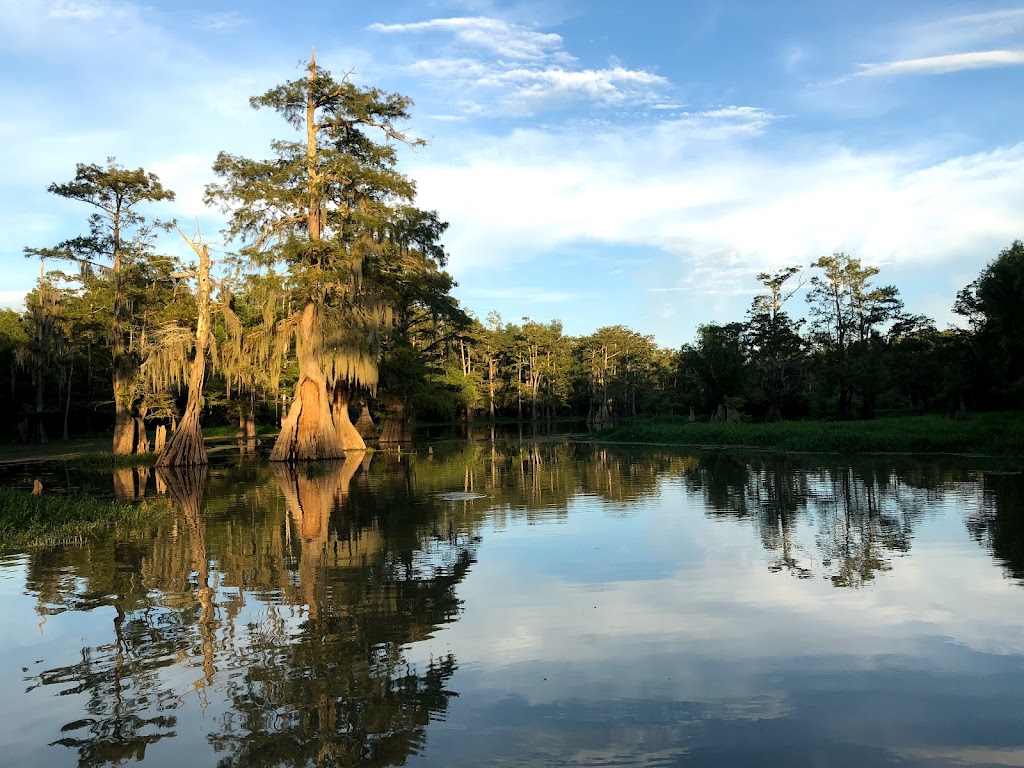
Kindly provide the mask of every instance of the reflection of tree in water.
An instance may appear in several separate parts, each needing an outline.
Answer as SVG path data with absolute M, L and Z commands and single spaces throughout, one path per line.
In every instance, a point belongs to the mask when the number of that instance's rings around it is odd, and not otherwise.
M 131 542 L 119 543 L 109 541 L 95 550 L 81 563 L 87 573 L 91 563 L 99 560 L 99 567 L 89 574 L 88 587 L 71 603 L 76 610 L 113 606 L 114 610 L 112 641 L 106 644 L 82 648 L 80 662 L 44 671 L 32 680 L 29 690 L 41 686 L 61 686 L 61 694 L 76 693 L 87 697 L 82 718 L 62 726 L 62 737 L 54 743 L 78 750 L 80 766 L 97 766 L 118 763 L 129 759 L 142 760 L 148 745 L 175 734 L 177 695 L 160 680 L 161 669 L 173 664 L 186 647 L 194 614 L 162 610 L 144 603 L 144 590 L 138 577 L 142 550 Z M 50 593 L 59 600 L 59 586 Z
M 756 527 L 765 548 L 777 554 L 768 567 L 775 572 L 785 571 L 801 579 L 813 576 L 817 564 L 836 587 L 859 587 L 872 580 L 876 573 L 890 569 L 893 555 L 909 551 L 914 522 L 922 516 L 935 492 L 933 484 L 946 476 L 930 478 L 917 471 L 912 475 L 916 485 L 904 482 L 900 473 L 889 466 L 862 465 L 806 468 L 790 457 L 776 456 L 748 459 L 722 453 L 702 455 L 700 462 L 683 473 L 689 490 L 703 492 L 710 514 L 750 520 Z M 813 521 L 817 531 L 812 545 L 801 542 L 799 526 L 803 520 Z
M 167 494 L 177 513 L 135 537 L 100 537 L 81 546 L 41 551 L 31 555 L 29 584 L 39 593 L 41 614 L 84 608 L 115 608 L 114 641 L 82 650 L 82 661 L 32 677 L 33 687 L 59 685 L 64 692 L 87 696 L 82 717 L 64 726 L 59 744 L 78 750 L 80 765 L 104 765 L 144 757 L 148 745 L 177 732 L 176 710 L 193 694 L 203 708 L 212 698 L 227 698 L 228 709 L 209 738 L 223 765 L 400 765 L 425 743 L 427 722 L 444 712 L 451 693 L 445 688 L 457 665 L 451 656 L 435 659 L 418 669 L 406 661 L 405 646 L 430 636 L 441 623 L 456 619 L 460 606 L 454 591 L 471 566 L 477 539 L 461 525 L 445 519 L 450 511 L 427 498 L 371 490 L 359 458 L 294 473 L 278 470 L 276 481 L 269 481 L 267 465 L 211 470 L 211 477 L 179 472 L 158 472 L 156 487 Z M 174 667 L 196 670 L 185 687 Z
M 298 549 L 298 578 L 305 606 L 301 625 L 285 635 L 252 634 L 246 649 L 248 667 L 244 676 L 227 685 L 232 707 L 211 739 L 216 751 L 231 753 L 220 760 L 221 766 L 332 765 L 399 765 L 425 744 L 427 723 L 446 709 L 450 693 L 445 687 L 456 667 L 450 654 L 418 670 L 405 660 L 403 646 L 428 636 L 438 624 L 453 620 L 459 608 L 454 589 L 471 567 L 474 542 L 463 535 L 445 540 L 407 542 L 419 545 L 407 550 L 401 540 L 388 535 L 382 495 L 353 493 L 348 483 L 359 468 L 359 460 L 350 456 L 341 466 L 324 466 L 311 473 L 275 466 L 297 535 L 292 545 Z
M 872 580 L 876 573 L 890 570 L 891 554 L 909 552 L 914 512 L 904 512 L 898 501 L 899 482 L 893 475 L 861 474 L 846 466 L 830 470 L 810 488 L 815 504 L 819 524 L 818 547 L 821 553 L 823 566 L 828 569 L 833 585 L 841 587 L 859 587 Z
M 620 514 L 674 481 L 703 496 L 708 514 L 749 524 L 771 555 L 768 568 L 801 577 L 823 573 L 839 586 L 861 586 L 911 546 L 912 526 L 934 501 L 972 479 L 966 472 L 870 461 L 823 469 L 817 459 L 711 453 L 698 457 L 617 447 L 536 443 L 532 444 L 475 444 L 409 456 L 366 456 L 294 472 L 250 458 L 201 476 L 157 473 L 149 487 L 166 494 L 178 512 L 142 533 L 107 532 L 81 546 L 34 551 L 29 558 L 28 588 L 37 594 L 40 614 L 93 609 L 110 611 L 115 619 L 111 639 L 83 650 L 80 661 L 29 678 L 34 688 L 55 686 L 83 697 L 83 715 L 65 726 L 58 743 L 78 750 L 80 765 L 102 765 L 144 756 L 148 745 L 181 731 L 180 706 L 219 700 L 210 743 L 224 765 L 398 765 L 424 747 L 428 723 L 446 712 L 456 660 L 448 655 L 414 667 L 408 662 L 407 645 L 428 638 L 461 611 L 455 588 L 471 568 L 481 528 L 504 522 L 562 519 L 578 497 L 600 500 L 606 513 Z M 989 544 L 1016 577 L 1023 573 L 1019 478 L 985 478 L 987 506 L 970 521 L 973 535 Z M 481 494 L 449 502 L 444 495 L 454 490 Z M 965 487 L 969 498 L 981 487 L 972 481 Z
M 1024 486 L 1020 473 L 1004 474 L 986 473 L 983 478 L 983 501 L 978 510 L 968 517 L 967 526 L 972 536 L 987 547 L 1001 564 L 1009 577 L 1024 583 Z
M 155 604 L 150 600 L 147 573 L 152 571 L 152 557 L 141 540 L 101 537 L 88 547 L 50 550 L 50 557 L 62 552 L 76 563 L 75 576 L 88 582 L 84 590 L 72 583 L 51 583 L 40 595 L 46 594 L 59 607 L 46 613 L 106 607 L 114 607 L 113 642 L 82 649 L 80 662 L 40 673 L 33 686 L 70 686 L 61 692 L 88 695 L 84 717 L 62 727 L 63 737 L 53 743 L 79 750 L 79 766 L 97 766 L 144 759 L 147 746 L 175 734 L 177 719 L 173 712 L 181 705 L 181 695 L 161 678 L 163 670 L 190 656 L 197 627 L 200 636 L 205 674 L 196 685 L 197 689 L 212 681 L 213 648 L 210 627 L 214 612 L 203 538 L 204 528 L 200 515 L 206 468 L 158 470 L 158 484 L 170 490 L 170 498 L 186 533 L 180 538 L 192 553 L 188 568 L 197 575 L 194 599 L 173 601 L 177 605 Z M 36 562 L 42 575 L 52 573 L 53 563 Z M 138 473 L 115 471 L 115 484 Z

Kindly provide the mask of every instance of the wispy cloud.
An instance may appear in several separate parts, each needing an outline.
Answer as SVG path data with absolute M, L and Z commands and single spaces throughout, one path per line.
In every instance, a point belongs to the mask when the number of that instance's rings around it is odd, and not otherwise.
M 93 20 L 106 16 L 109 12 L 109 8 L 100 3 L 87 0 L 59 0 L 53 3 L 48 14 L 49 18 L 60 19 Z
M 860 71 L 854 73 L 853 77 L 867 77 L 941 74 L 964 70 L 1017 66 L 1024 66 L 1024 50 L 992 50 L 986 51 L 962 53 L 925 57 L 862 65 Z
M 557 34 L 540 32 L 520 25 L 493 18 L 472 17 L 434 20 L 402 24 L 372 24 L 370 30 L 389 34 L 437 32 L 449 36 L 452 44 L 442 49 L 440 57 L 436 46 L 430 49 L 432 54 L 404 66 L 406 72 L 426 79 L 439 90 L 452 96 L 467 112 L 478 115 L 492 113 L 525 115 L 547 108 L 562 107 L 572 103 L 588 102 L 598 106 L 663 103 L 663 92 L 671 86 L 667 78 L 646 70 L 628 68 L 615 56 L 602 68 L 579 67 L 575 58 L 562 50 L 562 38 Z
M 20 310 L 24 309 L 24 301 L 27 291 L 23 290 L 4 290 L 0 292 L 0 308 Z
M 468 118 L 464 115 L 438 114 L 428 114 L 420 116 L 423 119 L 444 123 L 458 123 L 465 122 Z
M 947 47 L 964 47 L 973 45 L 981 41 L 991 40 L 1013 34 L 1024 30 L 1024 7 L 1014 9 L 1005 9 L 941 19 L 925 26 L 919 33 L 927 40 Z
M 562 38 L 559 34 L 539 32 L 520 25 L 493 18 L 483 17 L 456 17 L 401 24 L 371 24 L 369 30 L 385 33 L 418 33 L 441 32 L 450 33 L 460 42 L 507 58 L 529 60 L 548 58 L 562 47 Z
M 244 26 L 249 23 L 249 20 L 238 12 L 223 12 L 219 13 L 208 13 L 198 16 L 195 21 L 195 25 L 197 28 L 209 31 L 224 31 Z
M 536 287 L 518 287 L 510 289 L 471 289 L 465 292 L 479 298 L 513 300 L 528 303 L 561 303 L 578 300 L 584 297 L 580 293 L 557 291 Z
M 659 88 L 669 86 L 667 78 L 641 70 L 633 70 L 618 66 L 600 69 L 568 70 L 561 68 L 549 68 L 540 70 L 516 69 L 481 78 L 477 83 L 482 86 L 512 84 L 514 89 L 503 100 L 503 104 L 513 112 L 532 112 L 542 104 L 557 104 L 577 100 L 587 100 L 597 104 L 608 106 L 647 101 Z

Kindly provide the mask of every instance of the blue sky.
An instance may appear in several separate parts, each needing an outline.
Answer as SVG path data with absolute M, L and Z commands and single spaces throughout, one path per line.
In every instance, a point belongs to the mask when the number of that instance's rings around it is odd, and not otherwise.
M 419 201 L 451 223 L 447 241 L 459 298 L 480 317 L 495 309 L 507 320 L 560 318 L 570 334 L 622 322 L 672 347 L 690 339 L 698 322 L 738 320 L 749 304 L 759 272 L 842 250 L 883 268 L 880 279 L 898 285 L 910 309 L 947 323 L 954 295 L 1024 229 L 1024 3 L 806 0 L 781 3 L 741 0 L 491 2 L 487 0 L 368 3 L 309 1 L 286 15 L 278 2 L 114 2 L 110 0 L 0 0 L 0 97 L 8 107 L 0 118 L 0 257 L 4 265 L 0 301 L 15 306 L 39 270 L 20 254 L 23 246 L 47 246 L 84 229 L 86 210 L 46 194 L 48 183 L 70 179 L 76 162 L 101 162 L 107 156 L 157 172 L 179 197 L 162 215 L 200 221 L 207 234 L 224 223 L 200 201 L 217 150 L 260 157 L 288 128 L 274 116 L 250 110 L 247 98 L 297 74 L 296 66 L 315 42 L 319 62 L 336 73 L 352 70 L 355 81 L 410 95 L 416 103 L 410 128 L 431 145 L 403 156 L 403 167 L 418 183 Z

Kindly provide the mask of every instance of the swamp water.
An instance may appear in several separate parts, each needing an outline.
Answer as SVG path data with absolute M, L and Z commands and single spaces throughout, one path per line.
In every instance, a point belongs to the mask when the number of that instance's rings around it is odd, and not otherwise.
M 0 560 L 0 765 L 5 766 L 322 766 L 1024 766 L 1024 476 L 947 459 L 880 458 L 852 463 L 840 459 L 633 449 L 566 444 L 462 443 L 399 456 L 382 454 L 292 471 L 252 455 L 187 474 L 122 469 L 115 477 L 54 471 L 44 484 L 137 498 L 163 514 L 142 528 L 108 533 L 88 542 L 5 554 Z

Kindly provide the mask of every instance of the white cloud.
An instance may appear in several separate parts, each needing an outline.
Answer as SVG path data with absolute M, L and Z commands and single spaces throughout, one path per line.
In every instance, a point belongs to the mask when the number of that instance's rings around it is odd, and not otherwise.
M 24 309 L 24 301 L 27 291 L 25 290 L 2 290 L 0 293 L 0 308 L 5 308 L 14 309 L 19 311 Z
M 925 26 L 917 32 L 924 40 L 934 46 L 940 46 L 946 49 L 971 46 L 979 42 L 1007 36 L 1024 30 L 1024 8 L 1005 9 L 938 20 Z
M 383 33 L 409 33 L 442 32 L 450 33 L 460 42 L 507 58 L 525 60 L 546 58 L 561 49 L 562 39 L 558 34 L 537 32 L 524 26 L 489 17 L 457 17 L 402 24 L 371 24 L 368 29 Z
M 611 57 L 608 66 L 601 68 L 580 68 L 574 58 L 561 50 L 562 41 L 559 35 L 542 33 L 498 19 L 475 17 L 471 18 L 442 19 L 406 24 L 373 24 L 368 29 L 385 33 L 410 33 L 430 31 L 451 33 L 456 49 L 443 51 L 446 55 L 429 55 L 400 68 L 406 72 L 426 79 L 441 92 L 458 98 L 459 105 L 470 114 L 501 113 L 519 115 L 530 114 L 546 107 L 558 107 L 581 101 L 603 106 L 662 103 L 662 91 L 671 86 L 667 78 L 649 71 L 628 68 L 616 57 Z
M 661 122 L 575 131 L 520 130 L 500 138 L 465 139 L 442 161 L 443 145 L 417 160 L 416 176 L 422 205 L 442 211 L 451 224 L 447 239 L 455 274 L 540 258 L 549 259 L 573 245 L 653 249 L 664 255 L 649 266 L 631 270 L 634 276 L 647 269 L 649 287 L 691 289 L 703 295 L 746 295 L 757 271 L 795 263 L 806 264 L 823 254 L 843 249 L 870 262 L 909 268 L 957 265 L 976 274 L 990 256 L 1020 235 L 1020 211 L 1024 209 L 1024 144 L 944 159 L 908 147 L 892 152 L 859 151 L 807 139 L 789 148 L 756 140 L 770 116 L 757 109 L 736 107 L 692 114 Z M 681 294 L 663 291 L 665 302 Z
M 205 13 L 196 18 L 195 24 L 198 28 L 209 31 L 223 31 L 240 27 L 249 23 L 249 20 L 237 12 Z
M 599 69 L 570 69 L 560 66 L 509 66 L 501 62 L 490 64 L 466 58 L 421 59 L 405 68 L 407 72 L 427 78 L 439 89 L 474 97 L 477 101 L 465 102 L 471 112 L 482 113 L 493 110 L 508 114 L 530 114 L 542 108 L 562 106 L 575 101 L 583 101 L 602 106 L 648 103 L 655 100 L 661 91 L 670 85 L 668 79 L 654 73 L 617 66 Z M 673 104 L 658 108 L 676 108 Z
M 484 86 L 508 83 L 515 84 L 514 90 L 504 98 L 503 103 L 510 112 L 531 112 L 541 105 L 583 99 L 606 106 L 643 102 L 649 99 L 657 87 L 669 85 L 667 78 L 640 70 L 630 70 L 619 66 L 598 70 L 582 70 L 570 71 L 560 68 L 551 68 L 542 70 L 516 69 L 500 73 L 490 78 L 481 78 L 477 84 Z
M 421 119 L 431 120 L 444 123 L 459 123 L 463 122 L 467 119 L 465 115 L 435 114 L 421 115 Z
M 855 73 L 855 77 L 887 76 L 923 74 L 941 74 L 964 70 L 1024 65 L 1024 50 L 994 50 L 943 55 L 893 61 L 882 63 L 861 65 L 861 70 Z
M 523 287 L 510 289 L 471 289 L 466 292 L 473 296 L 482 298 L 512 300 L 529 303 L 560 303 L 578 300 L 583 296 L 575 292 L 558 291 L 537 287 Z
M 60 0 L 52 5 L 48 14 L 51 18 L 58 19 L 93 20 L 107 15 L 107 8 L 96 2 L 88 2 L 81 0 Z

